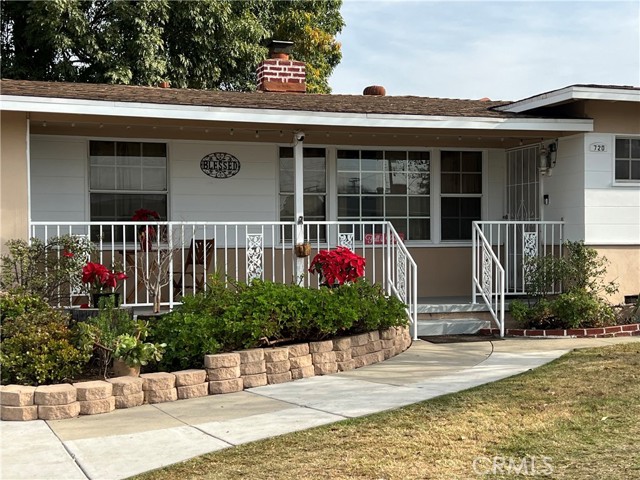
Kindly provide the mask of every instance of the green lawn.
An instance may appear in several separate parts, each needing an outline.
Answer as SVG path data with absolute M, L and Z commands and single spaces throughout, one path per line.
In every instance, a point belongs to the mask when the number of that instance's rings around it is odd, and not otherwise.
M 193 460 L 136 477 L 144 480 L 177 479 L 432 479 L 501 478 L 640 479 L 640 342 L 603 348 L 575 351 L 550 364 L 516 377 L 396 410 L 249 444 L 206 455 Z M 494 459 L 498 468 L 504 462 L 503 475 L 487 475 L 493 468 Z M 532 476 L 532 462 L 538 476 Z

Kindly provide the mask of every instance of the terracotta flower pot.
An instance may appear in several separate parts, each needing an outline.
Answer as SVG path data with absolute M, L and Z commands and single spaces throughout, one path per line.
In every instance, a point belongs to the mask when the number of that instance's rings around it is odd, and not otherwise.
M 126 376 L 139 377 L 141 368 L 139 365 L 132 367 L 128 366 L 123 360 L 117 359 L 113 359 L 113 372 L 116 377 L 122 376 Z

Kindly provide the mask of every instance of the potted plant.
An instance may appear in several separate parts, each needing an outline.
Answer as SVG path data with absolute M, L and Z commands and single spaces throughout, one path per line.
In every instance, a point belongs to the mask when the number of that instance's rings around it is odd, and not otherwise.
M 82 268 L 82 283 L 87 284 L 91 295 L 94 308 L 98 308 L 100 304 L 100 299 L 106 297 L 112 297 L 114 305 L 117 307 L 119 306 L 119 293 L 113 291 L 118 287 L 119 282 L 129 277 L 123 272 L 118 272 L 113 269 L 109 269 L 100 263 L 89 262 Z
M 295 247 L 295 252 L 297 257 L 302 258 L 307 257 L 310 255 L 311 251 L 311 244 L 306 242 L 304 243 L 296 244 Z
M 157 231 L 155 227 L 151 225 L 142 225 L 138 227 L 137 232 L 140 248 L 144 251 L 153 250 L 153 246 L 157 238 Z M 157 211 L 142 208 L 135 211 L 131 219 L 132 221 L 147 222 L 160 221 L 160 216 Z
M 143 322 L 139 322 L 135 334 L 122 334 L 117 337 L 116 344 L 113 354 L 113 371 L 115 376 L 138 376 L 140 372 L 141 366 L 147 365 L 151 361 L 160 361 L 163 355 L 166 344 L 156 344 L 149 342 L 144 342 L 148 334 L 147 325 Z
M 315 255 L 309 269 L 309 273 L 319 273 L 319 281 L 321 285 L 332 287 L 343 285 L 343 284 L 353 282 L 364 275 L 364 269 L 366 262 L 364 258 L 356 254 L 346 247 L 338 247 L 333 250 L 322 250 Z

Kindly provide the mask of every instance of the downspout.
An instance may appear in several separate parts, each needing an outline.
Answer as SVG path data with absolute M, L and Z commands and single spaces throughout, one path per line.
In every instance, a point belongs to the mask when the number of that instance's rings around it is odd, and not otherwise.
M 295 251 L 295 245 L 304 243 L 304 194 L 303 171 L 303 152 L 304 132 L 299 131 L 294 133 L 293 143 L 294 147 L 294 219 L 295 225 L 294 246 L 292 253 Z M 303 283 L 305 272 L 305 259 L 297 256 L 293 254 L 295 265 L 294 264 L 295 283 L 299 285 Z

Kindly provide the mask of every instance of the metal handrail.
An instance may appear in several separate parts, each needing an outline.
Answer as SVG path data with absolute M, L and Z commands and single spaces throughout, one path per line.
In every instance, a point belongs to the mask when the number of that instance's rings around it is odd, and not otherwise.
M 477 298 L 477 292 L 479 291 L 481 295 L 500 331 L 500 337 L 504 337 L 505 328 L 504 323 L 505 293 L 505 271 L 498 258 L 493 251 L 492 246 L 486 238 L 480 227 L 479 222 L 473 222 L 473 229 L 474 233 L 472 236 L 472 279 L 473 283 L 472 290 L 472 301 L 475 305 Z M 485 269 L 485 259 L 487 256 L 490 261 L 488 267 L 489 273 Z M 480 272 L 479 263 L 483 264 L 482 279 L 480 279 L 479 270 Z M 480 245 L 482 248 L 482 257 L 477 256 Z M 490 285 L 487 284 L 490 279 L 491 281 Z

